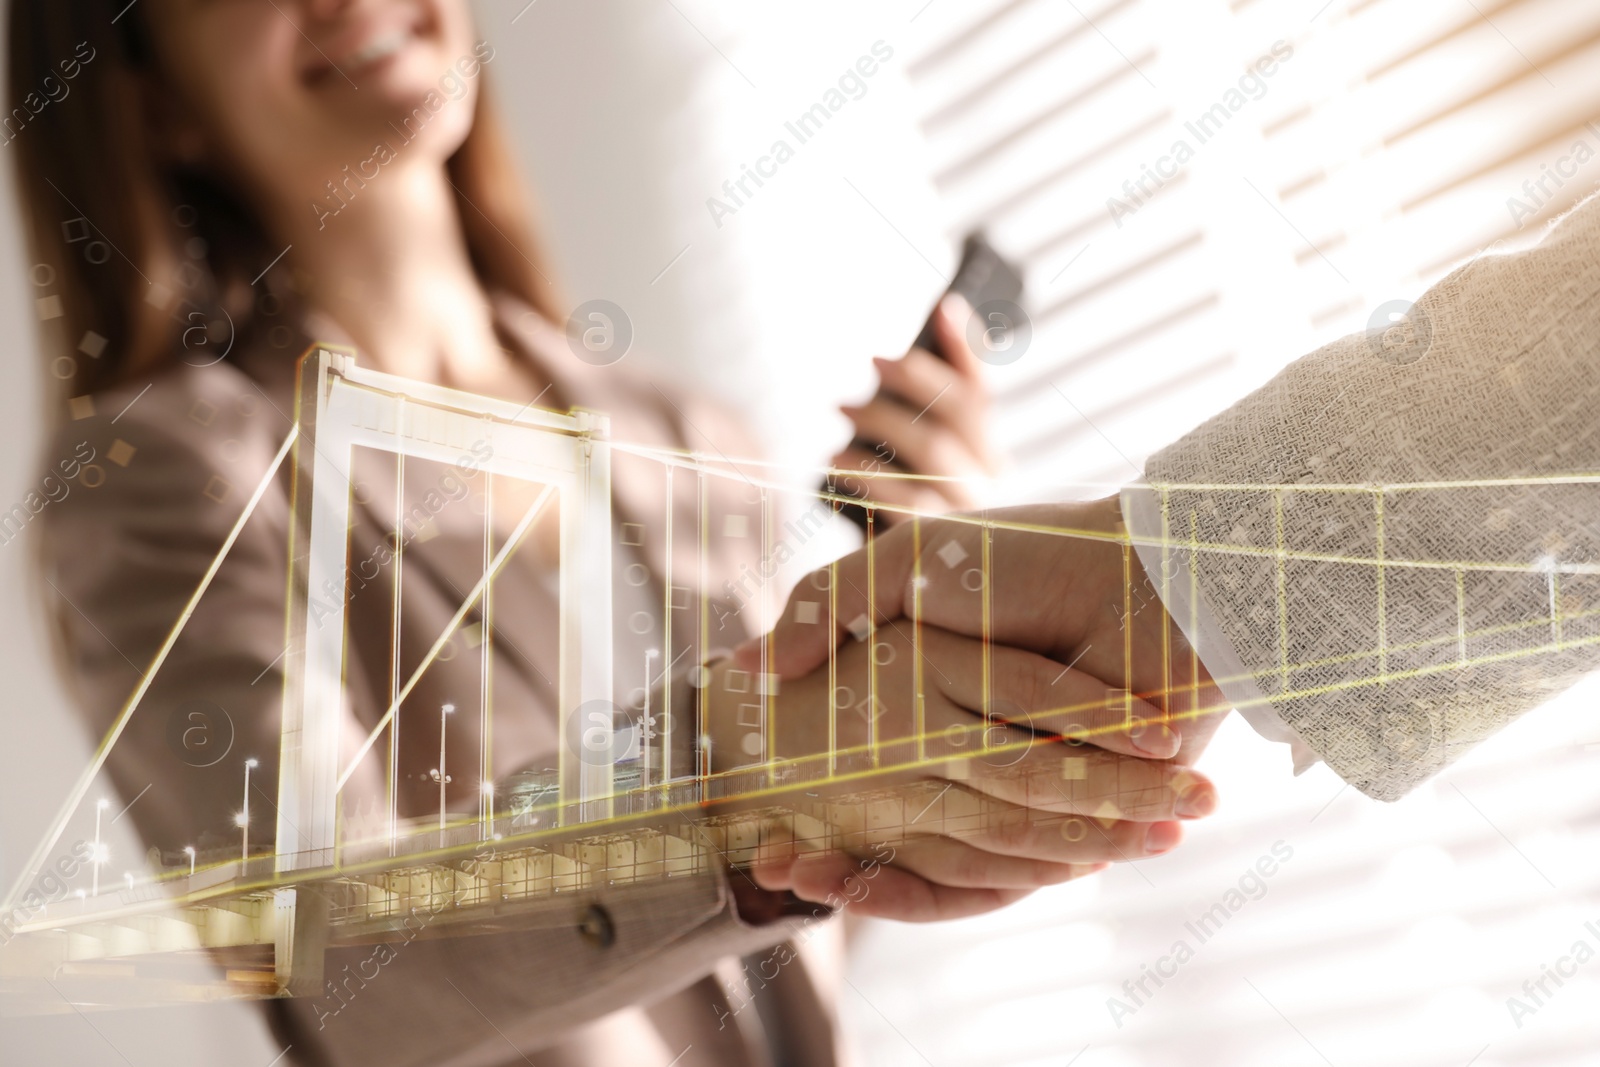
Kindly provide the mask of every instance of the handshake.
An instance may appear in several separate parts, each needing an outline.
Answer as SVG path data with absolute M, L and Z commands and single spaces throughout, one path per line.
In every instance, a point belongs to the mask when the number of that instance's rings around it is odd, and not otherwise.
M 862 549 L 802 579 L 772 633 L 748 642 L 711 671 L 709 711 L 713 766 L 718 771 L 750 766 L 757 756 L 825 767 L 831 791 L 881 770 L 970 794 L 983 817 L 954 824 L 908 819 L 892 862 L 874 866 L 873 892 L 854 905 L 856 912 L 913 921 L 960 917 L 1007 905 L 1041 887 L 1172 850 L 1182 838 L 1181 821 L 1211 814 L 1217 802 L 1214 786 L 1191 767 L 1229 707 L 1167 611 L 1123 528 L 1118 500 L 1042 505 L 898 524 Z M 864 862 L 847 850 L 806 854 L 759 864 L 751 874 L 761 886 L 817 902 L 846 897 Z M 770 731 L 754 735 L 726 693 L 729 671 L 776 674 L 782 686 L 768 704 Z

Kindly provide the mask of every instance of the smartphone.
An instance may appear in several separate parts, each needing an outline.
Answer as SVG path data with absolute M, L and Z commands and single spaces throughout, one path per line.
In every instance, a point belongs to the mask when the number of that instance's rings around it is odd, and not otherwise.
M 1003 301 L 1020 305 L 1024 290 L 1024 283 L 1020 271 L 997 252 L 979 231 L 965 237 L 962 255 L 955 277 L 944 295 L 956 294 L 962 296 L 972 308 L 976 309 L 992 301 Z M 947 358 L 939 349 L 935 324 L 936 305 L 913 344 L 943 358 Z
M 1020 271 L 993 248 L 981 232 L 973 232 L 965 238 L 960 262 L 952 282 L 929 315 L 913 345 L 942 358 L 949 358 L 940 350 L 935 319 L 939 304 L 952 293 L 962 296 L 973 310 L 993 301 L 1003 301 L 1019 306 L 1024 295 L 1024 282 Z M 853 496 L 865 496 L 865 487 L 861 480 L 842 477 L 825 481 L 823 491 Z M 867 526 L 865 509 L 857 505 L 841 505 L 840 512 L 864 531 Z M 883 446 L 857 438 L 853 443 L 870 454 L 883 457 Z M 884 466 L 907 470 L 890 455 L 882 460 Z M 880 389 L 879 396 L 894 398 L 894 393 Z

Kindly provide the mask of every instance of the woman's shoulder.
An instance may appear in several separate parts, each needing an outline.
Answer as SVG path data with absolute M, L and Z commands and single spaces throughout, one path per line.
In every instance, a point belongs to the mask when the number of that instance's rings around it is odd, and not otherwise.
M 239 368 L 225 361 L 201 365 L 178 362 L 151 375 L 68 401 L 68 411 L 47 440 L 40 483 L 46 527 L 55 531 L 86 524 L 102 529 L 137 527 L 199 533 L 230 526 L 265 474 L 292 425 L 292 396 L 276 396 Z
M 681 379 L 642 359 L 630 358 L 631 346 L 618 352 L 600 352 L 586 344 L 577 326 L 565 331 L 518 297 L 502 292 L 495 295 L 494 306 L 498 320 L 513 333 L 530 359 L 571 406 L 598 411 L 611 417 L 612 437 L 640 444 L 660 445 L 690 451 L 755 456 L 762 451 L 751 420 L 736 405 L 706 389 L 686 388 Z M 595 323 L 590 329 L 609 329 L 612 342 L 623 335 L 616 324 Z

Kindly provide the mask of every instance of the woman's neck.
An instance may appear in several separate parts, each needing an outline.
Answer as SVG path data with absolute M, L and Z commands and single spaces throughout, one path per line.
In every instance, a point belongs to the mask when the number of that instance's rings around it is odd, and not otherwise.
M 372 366 L 400 376 L 489 391 L 503 390 L 512 366 L 496 336 L 488 298 L 470 261 L 453 191 L 442 166 L 423 163 L 409 168 L 399 159 L 346 198 L 336 214 L 296 204 L 274 214 L 272 229 L 291 247 L 285 259 L 302 279 L 305 299 L 340 325 Z

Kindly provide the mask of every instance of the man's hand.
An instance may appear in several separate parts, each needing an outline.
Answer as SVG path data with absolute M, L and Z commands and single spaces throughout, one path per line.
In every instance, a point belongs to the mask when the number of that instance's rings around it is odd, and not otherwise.
M 1024 506 L 968 516 L 908 523 L 875 538 L 870 545 L 800 581 L 773 633 L 739 648 L 735 660 L 748 668 L 759 662 L 762 641 L 767 642 L 768 669 L 787 679 L 801 676 L 827 661 L 830 649 L 896 619 L 917 619 L 952 632 L 1039 654 L 1065 666 L 1056 683 L 1081 687 L 1083 677 L 1097 679 L 1109 690 L 1127 692 L 1125 720 L 1079 735 L 1096 744 L 1193 762 L 1213 734 L 1228 706 L 1166 610 L 1156 582 L 1147 576 L 1123 528 L 1117 498 L 1086 503 Z M 1169 729 L 1182 739 L 1177 749 L 1156 739 Z M 1069 703 L 1064 687 L 1060 706 Z
M 786 677 L 774 700 L 754 705 L 748 673 L 760 670 L 759 647 L 743 666 L 725 663 L 711 673 L 709 693 L 714 769 L 758 768 L 773 758 L 801 780 L 817 782 L 805 795 L 826 799 L 909 786 L 903 819 L 894 801 L 834 804 L 823 817 L 842 847 L 782 849 L 779 827 L 755 876 L 762 885 L 818 901 L 841 895 L 871 846 L 892 842 L 893 861 L 884 861 L 871 898 L 856 909 L 905 920 L 954 917 L 998 907 L 1034 889 L 1091 873 L 1106 863 L 1164 854 L 1181 840 L 1180 820 L 1204 816 L 1215 807 L 1215 789 L 1204 777 L 1173 760 L 1181 737 L 1165 725 L 1166 710 L 1043 653 L 1000 644 L 999 637 L 1038 632 L 1039 619 L 1008 624 L 992 643 L 897 616 L 904 605 L 885 597 L 869 640 L 847 641 L 829 661 L 833 637 L 850 629 L 795 622 L 807 594 L 827 599 L 827 570 L 804 581 L 784 618 L 789 630 L 825 638 L 783 649 L 777 664 Z M 840 603 L 864 610 L 865 599 L 846 598 L 847 582 L 868 583 L 854 556 L 839 563 Z M 886 570 L 890 584 L 905 585 L 915 569 L 909 555 Z M 876 543 L 892 553 L 914 541 L 910 528 Z M 942 609 L 957 624 L 965 619 L 959 597 Z M 968 527 L 954 522 L 937 527 L 945 535 L 960 536 Z M 952 586 L 963 595 L 962 568 Z

